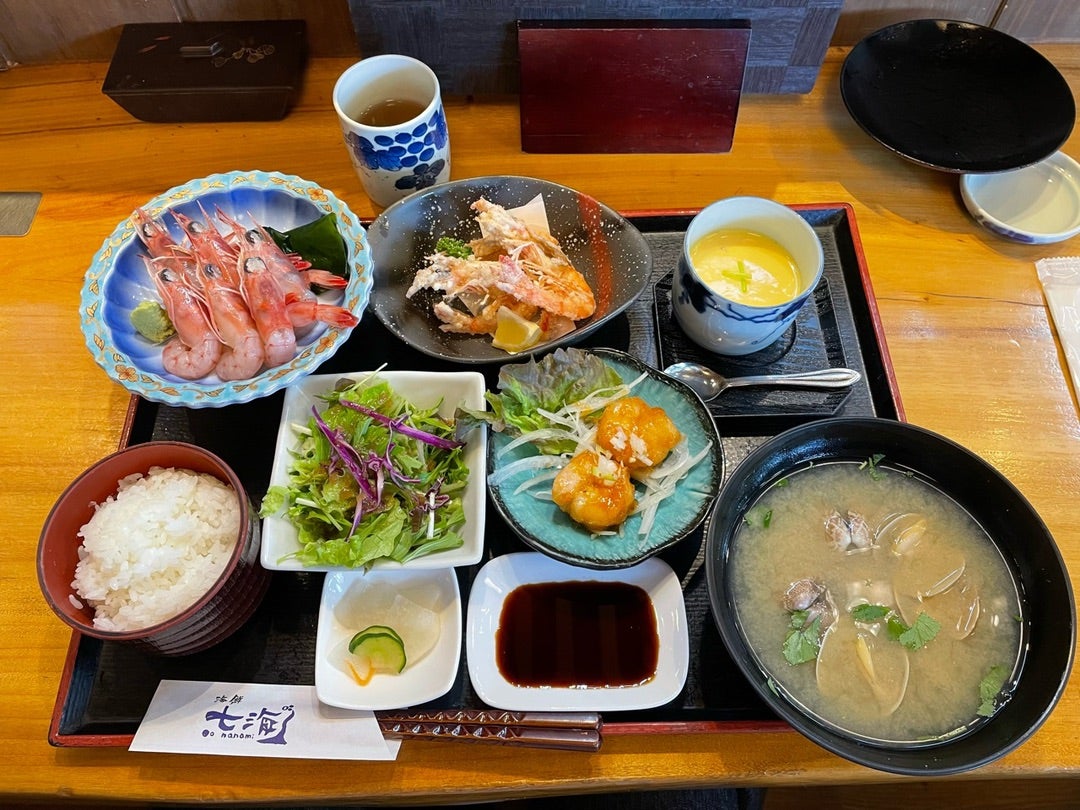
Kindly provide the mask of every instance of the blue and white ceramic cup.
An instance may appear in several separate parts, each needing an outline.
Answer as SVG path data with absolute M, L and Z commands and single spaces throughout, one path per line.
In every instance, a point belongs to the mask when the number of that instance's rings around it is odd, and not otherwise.
M 348 68 L 339 78 L 334 87 L 333 100 L 350 158 L 365 190 L 375 204 L 385 207 L 416 191 L 448 180 L 450 175 L 450 144 L 438 78 L 428 65 L 409 56 L 393 54 L 381 54 L 364 59 Z
M 823 273 L 824 257 L 821 243 L 815 231 L 795 210 L 766 198 L 743 196 L 723 199 L 704 208 L 692 220 L 685 234 L 682 253 L 673 278 L 672 307 L 677 321 L 688 337 L 703 348 L 721 355 L 745 355 L 764 349 L 776 341 L 794 321 L 799 311 L 813 293 Z M 790 253 L 798 270 L 800 281 L 795 297 L 781 304 L 772 306 L 753 306 L 728 299 L 709 287 L 697 273 L 690 259 L 691 247 L 703 236 L 720 228 L 743 229 L 772 238 Z

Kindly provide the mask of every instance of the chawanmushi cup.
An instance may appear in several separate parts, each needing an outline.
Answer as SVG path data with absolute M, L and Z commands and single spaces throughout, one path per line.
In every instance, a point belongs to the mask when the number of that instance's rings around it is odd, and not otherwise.
M 698 213 L 687 228 L 678 267 L 673 277 L 672 306 L 677 322 L 688 337 L 703 348 L 720 355 L 746 355 L 769 347 L 790 327 L 819 282 L 824 269 L 824 256 L 820 239 L 807 221 L 791 208 L 775 201 L 759 197 L 742 196 L 723 199 L 709 205 Z M 740 229 L 767 237 L 785 249 L 793 259 L 798 275 L 795 294 L 789 299 L 774 305 L 756 306 L 736 301 L 724 296 L 706 283 L 691 259 L 691 249 L 703 236 L 719 229 Z

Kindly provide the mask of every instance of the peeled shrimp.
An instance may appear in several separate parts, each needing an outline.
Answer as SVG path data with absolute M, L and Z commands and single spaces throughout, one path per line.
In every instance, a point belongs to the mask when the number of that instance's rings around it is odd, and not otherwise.
M 610 459 L 591 451 L 583 451 L 572 458 L 557 474 L 552 485 L 552 495 L 554 502 L 576 522 L 595 532 L 614 527 L 623 523 L 636 503 L 635 491 L 626 468 Z
M 200 272 L 213 327 L 224 346 L 215 368 L 218 377 L 223 381 L 242 380 L 255 376 L 263 365 L 265 355 L 262 342 L 253 318 L 245 305 L 241 292 L 230 285 L 215 264 L 200 264 Z
M 597 425 L 596 443 L 611 454 L 612 458 L 633 472 L 650 468 L 662 462 L 683 436 L 663 408 L 653 407 L 637 396 L 627 396 L 617 400 L 606 407 Z
M 200 300 L 174 266 L 167 266 L 152 273 L 154 281 L 167 313 L 177 333 L 162 348 L 162 362 L 166 371 L 184 379 L 193 380 L 202 378 L 212 373 L 221 356 L 222 345 L 211 325 L 205 304 Z

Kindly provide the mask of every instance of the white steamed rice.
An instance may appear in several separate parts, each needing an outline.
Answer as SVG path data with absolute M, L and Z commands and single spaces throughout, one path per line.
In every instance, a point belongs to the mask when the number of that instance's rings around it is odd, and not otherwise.
M 241 517 L 236 491 L 212 475 L 182 469 L 152 467 L 146 476 L 138 472 L 119 481 L 118 493 L 95 507 L 95 514 L 78 532 L 83 540 L 72 586 L 79 597 L 95 608 L 94 627 L 108 631 L 125 631 L 149 627 L 181 613 L 201 598 L 224 570 L 237 542 Z

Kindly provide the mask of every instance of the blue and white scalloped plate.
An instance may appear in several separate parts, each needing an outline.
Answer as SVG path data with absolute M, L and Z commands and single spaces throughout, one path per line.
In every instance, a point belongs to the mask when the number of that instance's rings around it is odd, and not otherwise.
M 139 255 L 144 250 L 129 217 L 125 217 L 96 253 L 86 275 L 80 301 L 80 322 L 87 345 L 95 360 L 112 379 L 146 400 L 194 408 L 217 407 L 249 401 L 277 391 L 314 371 L 343 345 L 352 329 L 332 328 L 320 323 L 297 341 L 297 355 L 287 364 L 262 370 L 255 378 L 224 383 L 214 375 L 192 382 L 167 373 L 162 364 L 162 345 L 145 340 L 130 324 L 130 311 L 142 301 L 159 299 Z M 334 213 L 346 246 L 350 275 L 345 290 L 321 293 L 320 300 L 344 307 L 360 317 L 368 304 L 373 276 L 372 261 L 365 231 L 358 217 L 329 191 L 298 177 L 273 172 L 235 171 L 194 180 L 169 190 L 142 206 L 150 215 L 161 218 L 178 242 L 185 237 L 172 216 L 161 217 L 171 209 L 201 220 L 200 201 L 207 212 L 219 209 L 247 223 L 249 215 L 261 224 L 283 232 L 308 223 L 328 213 Z

